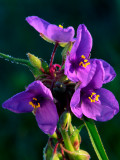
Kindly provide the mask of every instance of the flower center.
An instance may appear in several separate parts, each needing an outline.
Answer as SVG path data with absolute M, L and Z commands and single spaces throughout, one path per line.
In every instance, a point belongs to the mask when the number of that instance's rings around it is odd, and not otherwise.
M 90 63 L 83 54 L 81 57 L 81 59 L 82 59 L 80 63 L 79 62 L 79 66 L 81 66 L 85 68 L 89 65 L 90 65 Z
M 59 25 L 60 28 L 63 28 L 63 25 Z
M 99 99 L 100 95 L 98 95 L 94 92 L 93 92 L 90 94 L 92 95 L 87 98 L 91 101 L 89 102 L 94 102 L 99 101 Z
M 40 107 L 40 104 L 37 98 L 33 98 L 32 101 L 29 102 L 30 106 L 31 104 L 33 108 L 36 109 Z

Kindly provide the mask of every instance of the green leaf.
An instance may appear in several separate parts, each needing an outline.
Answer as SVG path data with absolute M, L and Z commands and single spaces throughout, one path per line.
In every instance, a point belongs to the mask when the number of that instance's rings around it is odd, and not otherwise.
M 0 58 L 2 58 L 13 63 L 20 64 L 27 66 L 33 74 L 35 78 L 42 74 L 42 72 L 37 68 L 33 66 L 32 65 L 29 60 L 28 60 L 17 58 L 12 57 L 12 56 L 1 53 L 0 54 Z
M 12 57 L 12 56 L 1 53 L 0 54 L 0 58 L 2 58 L 13 63 L 19 64 L 26 65 L 30 67 L 32 66 L 29 61 L 30 60 L 21 59 Z
M 109 160 L 106 153 L 103 145 L 99 134 L 97 130 L 96 126 L 93 120 L 91 119 L 89 119 L 85 117 L 83 120 L 88 132 L 90 139 L 96 153 L 99 160 Z

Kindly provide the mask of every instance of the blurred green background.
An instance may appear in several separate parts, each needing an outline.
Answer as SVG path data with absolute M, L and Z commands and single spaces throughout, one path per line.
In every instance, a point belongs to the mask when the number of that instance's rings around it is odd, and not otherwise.
M 58 25 L 64 23 L 64 27 L 73 26 L 76 30 L 79 24 L 84 23 L 87 27 L 92 35 L 93 39 L 92 57 L 103 59 L 110 63 L 114 68 L 116 70 L 117 76 L 114 81 L 104 86 L 106 88 L 113 92 L 120 103 L 120 33 L 120 0 L 76 0 L 72 1 L 42 0 L 0 0 L 0 52 L 12 55 L 13 57 L 26 58 L 26 53 L 30 52 L 44 59 L 49 62 L 50 57 L 53 49 L 53 45 L 48 43 L 41 39 L 38 32 L 28 25 L 25 19 L 28 16 L 36 15 L 54 24 Z M 0 160 L 42 160 L 42 153 L 47 141 L 47 137 L 38 127 L 34 117 L 31 113 L 25 114 L 15 114 L 9 111 L 5 110 L 0 107 Z M 23 66 L 17 65 L 0 59 L 0 105 L 7 99 L 15 94 L 24 90 L 26 86 L 34 80 L 33 76 L 29 70 Z M 103 123 L 97 122 L 96 123 L 106 150 L 109 156 L 110 160 L 120 160 L 120 114 L 117 114 L 112 120 Z M 86 129 L 84 128 L 81 133 L 82 141 L 81 148 L 87 150 L 90 154 L 92 160 L 98 160 L 91 145 Z M 58 49 L 55 59 L 57 63 L 61 63 L 61 58 Z M 80 121 L 76 118 L 73 124 L 79 125 Z

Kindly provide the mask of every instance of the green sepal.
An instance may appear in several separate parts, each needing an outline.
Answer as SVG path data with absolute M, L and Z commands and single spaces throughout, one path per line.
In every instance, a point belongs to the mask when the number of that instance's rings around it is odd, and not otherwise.
M 48 139 L 48 142 L 44 149 L 43 150 L 43 160 L 51 160 L 52 155 L 53 157 L 53 152 L 54 150 L 51 145 L 51 143 Z
M 79 150 L 80 146 L 81 140 L 80 134 L 79 134 L 84 125 L 82 125 L 78 128 L 74 127 L 71 125 L 70 124 L 69 131 L 70 139 L 73 146 L 76 151 Z
M 53 41 L 42 34 L 39 35 L 46 41 L 50 43 L 56 44 L 55 43 L 57 42 Z M 69 42 L 59 42 L 59 44 L 61 47 L 65 47 L 68 43 Z
M 41 67 L 41 60 L 39 58 L 32 54 L 28 53 L 27 55 L 30 62 L 33 67 L 40 69 Z
M 60 118 L 59 124 L 59 128 L 63 130 L 68 130 L 69 127 L 71 123 L 71 116 L 70 112 L 64 111 L 66 112 L 63 112 Z
M 63 138 L 66 151 L 67 155 L 69 156 L 70 160 L 89 160 L 90 158 L 90 154 L 89 156 L 88 152 L 84 151 L 85 150 L 80 150 L 80 149 L 76 151 L 74 148 L 70 139 L 70 136 L 69 136 L 67 131 L 66 130 L 62 130 L 61 128 L 61 133 Z
M 62 154 L 58 152 L 54 154 L 53 157 L 50 158 L 50 160 L 62 160 Z
M 50 138 L 57 139 L 58 137 L 57 133 L 55 131 L 53 135 L 49 135 Z
M 89 153 L 83 150 L 79 150 L 77 151 L 72 153 L 72 155 L 75 159 L 76 160 L 89 160 L 90 158 L 90 157 Z
M 70 42 L 68 43 L 67 43 L 65 47 L 62 51 L 61 56 L 62 54 L 63 59 L 66 59 L 66 56 L 67 52 L 70 52 L 73 44 L 74 43 Z
M 92 145 L 96 153 L 99 160 L 109 160 L 106 153 L 103 145 L 99 134 L 95 124 L 93 120 L 91 119 L 89 119 L 87 118 L 85 116 L 83 120 L 89 135 Z
M 44 69 L 45 73 L 49 73 L 49 66 L 47 62 L 42 59 L 40 59 L 42 63 L 42 68 Z

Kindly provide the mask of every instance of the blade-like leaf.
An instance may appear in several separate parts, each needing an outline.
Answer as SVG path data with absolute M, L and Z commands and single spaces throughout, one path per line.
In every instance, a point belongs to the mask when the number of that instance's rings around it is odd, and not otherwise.
M 25 65 L 26 66 L 30 69 L 34 76 L 35 77 L 39 76 L 39 75 L 43 73 L 37 68 L 33 67 L 29 60 L 17 58 L 12 57 L 12 56 L 1 53 L 0 54 L 0 58 L 2 58 L 13 63 Z
M 31 67 L 31 65 L 29 61 L 30 60 L 21 59 L 12 57 L 12 56 L 1 53 L 0 54 L 0 58 L 2 58 L 6 60 L 17 64 L 21 64 L 26 65 Z
M 109 160 L 106 153 L 103 145 L 99 134 L 97 130 L 96 126 L 93 120 L 91 119 L 89 119 L 85 117 L 83 120 L 86 127 L 89 135 L 90 137 L 91 142 L 93 146 L 99 160 Z

